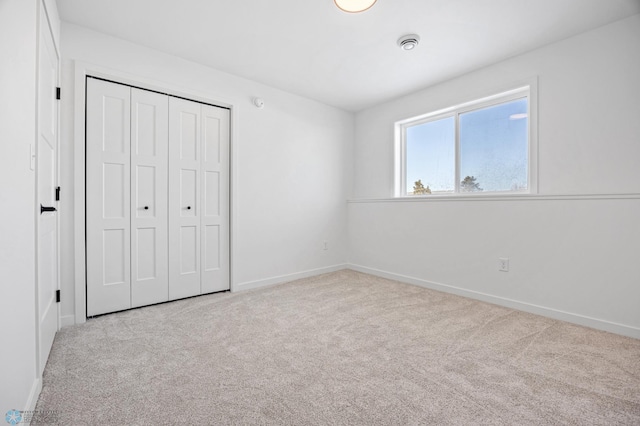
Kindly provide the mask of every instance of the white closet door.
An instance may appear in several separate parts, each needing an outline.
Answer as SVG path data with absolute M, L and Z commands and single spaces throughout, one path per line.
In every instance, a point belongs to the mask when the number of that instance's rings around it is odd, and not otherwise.
M 168 96 L 148 91 L 131 88 L 131 189 L 132 193 L 131 230 L 131 306 L 136 307 L 167 301 L 169 297 L 168 288 L 168 234 L 167 229 L 168 219 L 167 214 L 168 192 Z
M 130 253 L 130 87 L 88 78 L 87 82 L 86 143 L 86 173 L 87 187 L 86 202 L 87 256 L 87 315 L 91 316 L 131 308 Z
M 201 107 L 198 103 L 176 98 L 169 98 L 169 138 L 171 142 L 169 148 L 169 299 L 176 299 L 201 294 L 200 279 L 200 248 L 201 240 L 200 209 L 201 137 Z
M 203 185 L 201 207 L 202 205 L 202 245 L 201 260 L 202 268 L 201 287 L 202 293 L 207 293 L 229 289 L 229 121 L 229 110 L 206 105 L 202 105 L 202 179 Z

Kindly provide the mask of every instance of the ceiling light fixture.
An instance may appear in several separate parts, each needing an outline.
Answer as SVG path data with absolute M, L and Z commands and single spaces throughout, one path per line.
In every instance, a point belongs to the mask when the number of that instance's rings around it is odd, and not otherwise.
M 418 43 L 419 45 L 420 38 L 418 35 L 414 34 L 411 34 L 403 36 L 397 41 L 398 46 L 405 51 L 412 50 L 417 47 Z
M 375 4 L 377 0 L 333 0 L 337 7 L 346 12 L 351 13 L 355 13 L 362 12 L 370 8 Z

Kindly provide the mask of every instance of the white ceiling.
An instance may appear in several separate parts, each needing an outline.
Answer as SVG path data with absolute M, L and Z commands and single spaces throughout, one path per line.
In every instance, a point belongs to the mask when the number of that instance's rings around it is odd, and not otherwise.
M 57 0 L 62 20 L 77 24 L 221 70 L 351 111 L 357 111 L 478 68 L 640 12 L 640 0 L 380 0 L 369 10 L 360 14 L 350 14 L 340 11 L 330 0 Z M 401 51 L 396 44 L 398 37 L 414 32 L 421 37 L 421 44 L 413 51 Z

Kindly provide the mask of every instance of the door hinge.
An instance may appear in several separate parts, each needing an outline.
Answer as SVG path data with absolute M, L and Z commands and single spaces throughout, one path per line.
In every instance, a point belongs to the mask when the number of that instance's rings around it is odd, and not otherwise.
M 59 303 L 60 301 L 60 290 L 56 290 L 56 303 Z
M 55 197 L 55 201 L 60 201 L 60 192 L 61 188 L 58 186 L 57 188 L 56 186 Z
M 61 98 L 61 89 L 60 87 L 56 87 L 56 100 L 60 100 Z

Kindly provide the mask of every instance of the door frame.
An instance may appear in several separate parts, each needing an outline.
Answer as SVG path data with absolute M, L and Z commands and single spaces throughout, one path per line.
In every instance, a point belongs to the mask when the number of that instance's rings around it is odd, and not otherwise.
M 85 145 L 86 77 L 90 76 L 183 98 L 227 108 L 230 112 L 229 165 L 229 277 L 231 292 L 237 291 L 234 280 L 235 274 L 235 222 L 236 200 L 234 186 L 236 179 L 236 142 L 238 135 L 238 124 L 240 112 L 240 100 L 216 96 L 203 96 L 201 92 L 193 91 L 144 77 L 137 76 L 81 61 L 74 61 L 74 122 L 73 131 L 74 153 L 74 230 L 75 320 L 75 324 L 86 323 L 86 253 L 85 230 L 86 220 L 85 177 Z

